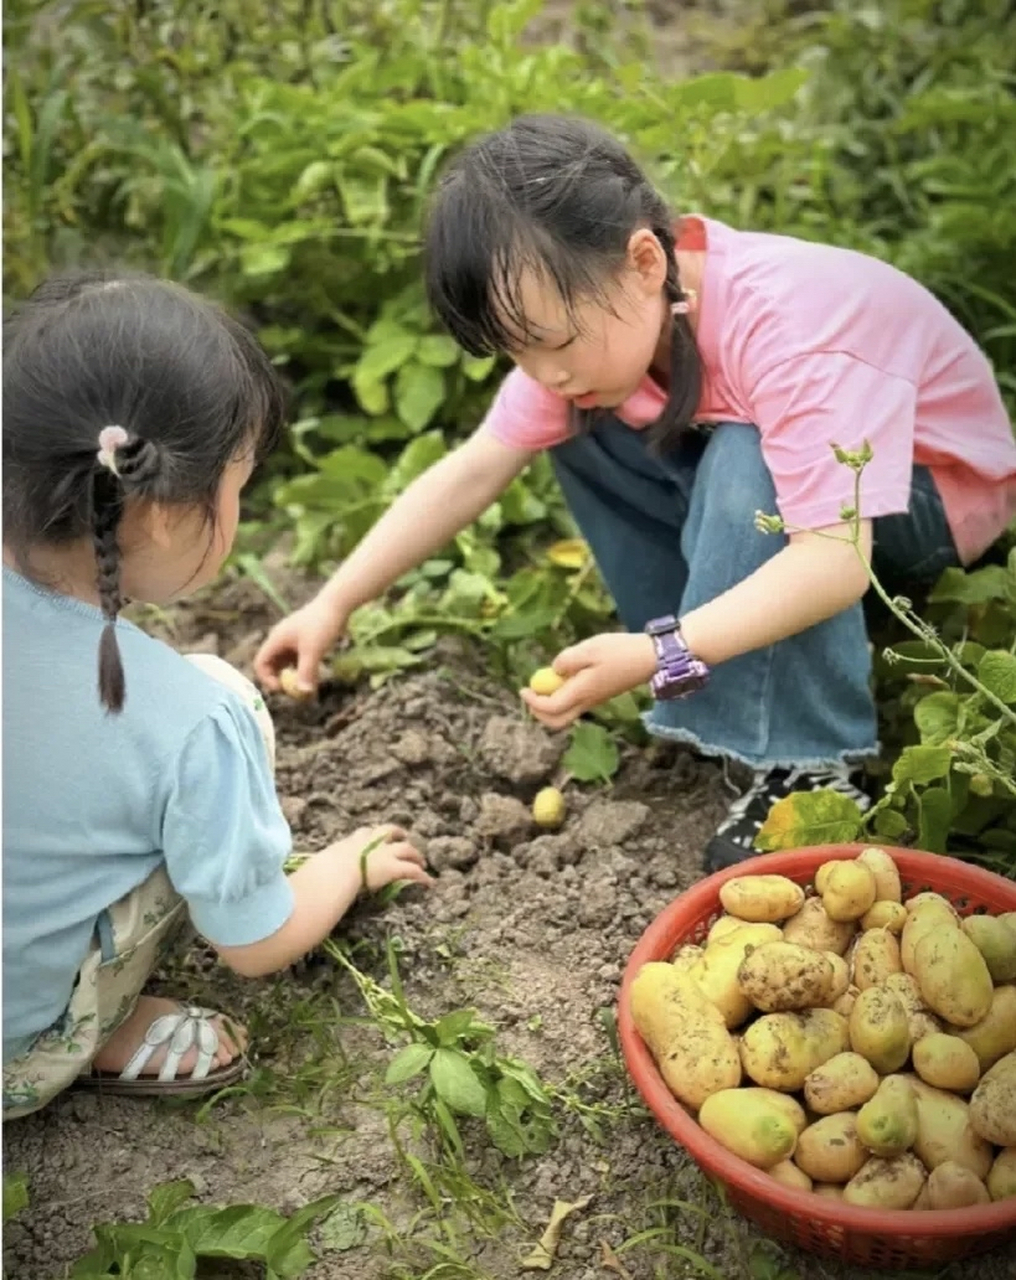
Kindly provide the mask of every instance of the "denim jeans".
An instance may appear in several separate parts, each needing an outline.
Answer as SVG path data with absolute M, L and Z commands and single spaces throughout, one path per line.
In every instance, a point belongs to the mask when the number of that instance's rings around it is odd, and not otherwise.
M 657 458 L 647 450 L 645 436 L 612 418 L 550 451 L 552 462 L 566 500 L 628 631 L 638 631 L 654 616 L 688 613 L 746 578 L 786 545 L 786 536 L 757 532 L 754 512 L 777 513 L 775 489 L 754 426 L 725 423 L 687 433 L 673 450 Z M 685 699 L 656 703 L 645 719 L 650 732 L 761 769 L 776 767 L 826 768 L 878 754 L 877 725 L 871 682 L 871 660 L 861 602 L 835 616 L 771 646 L 738 656 L 714 668 L 709 685 Z M 958 559 L 937 490 L 928 470 L 915 466 L 909 512 L 875 519 L 873 563 L 877 573 L 894 584 L 932 581 Z

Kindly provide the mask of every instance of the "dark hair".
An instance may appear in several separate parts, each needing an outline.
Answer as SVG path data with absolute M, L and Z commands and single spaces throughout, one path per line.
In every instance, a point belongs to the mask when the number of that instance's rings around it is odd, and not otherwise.
M 249 450 L 259 458 L 272 448 L 286 418 L 283 387 L 263 350 L 245 328 L 214 305 L 179 286 L 145 276 L 91 272 L 60 276 L 43 283 L 3 324 L 3 536 L 25 572 L 33 547 L 70 544 L 90 536 L 94 547 L 100 605 L 107 622 L 100 641 L 98 686 L 101 700 L 110 712 L 122 710 L 126 681 L 116 637 L 116 620 L 121 607 L 119 524 L 128 499 L 203 507 L 211 522 L 226 466 Z M 100 433 L 107 427 L 123 428 L 111 467 L 98 460 Z
M 473 143 L 452 165 L 439 187 L 431 211 L 425 239 L 426 281 L 431 307 L 462 346 L 474 356 L 508 352 L 529 332 L 519 285 L 525 269 L 537 269 L 554 283 L 569 310 L 583 297 L 605 300 L 608 283 L 623 267 L 630 236 L 644 226 L 658 238 L 667 258 L 666 297 L 672 304 L 684 300 L 675 258 L 674 218 L 669 207 L 622 144 L 590 121 L 555 115 L 526 115 Z M 671 344 L 670 393 L 666 407 L 650 434 L 656 448 L 667 446 L 691 423 L 699 402 L 702 378 L 701 362 L 687 315 L 676 315 Z

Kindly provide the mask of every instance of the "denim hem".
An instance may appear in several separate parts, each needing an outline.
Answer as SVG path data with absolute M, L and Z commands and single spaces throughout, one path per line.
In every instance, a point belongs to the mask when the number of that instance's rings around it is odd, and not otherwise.
M 876 741 L 870 749 L 845 751 L 834 757 L 809 757 L 792 759 L 751 757 L 732 750 L 704 743 L 698 736 L 689 731 L 651 723 L 651 712 L 644 712 L 642 719 L 648 732 L 655 737 L 688 745 L 707 756 L 723 758 L 740 763 L 753 770 L 762 771 L 779 768 L 790 769 L 821 770 L 840 767 L 844 765 L 860 765 L 866 760 L 879 757 L 882 745 Z

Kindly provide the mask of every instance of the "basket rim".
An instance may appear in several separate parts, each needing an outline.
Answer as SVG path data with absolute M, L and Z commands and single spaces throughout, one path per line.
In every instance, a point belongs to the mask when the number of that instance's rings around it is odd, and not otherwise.
M 618 1002 L 618 1032 L 625 1064 L 636 1087 L 660 1126 L 709 1174 L 771 1208 L 797 1219 L 801 1217 L 854 1234 L 904 1236 L 912 1238 L 980 1236 L 1016 1230 L 1016 1197 L 985 1205 L 942 1211 L 884 1210 L 850 1205 L 782 1184 L 725 1148 L 706 1133 L 665 1084 L 631 1017 L 629 993 L 634 977 L 645 962 L 659 959 L 675 925 L 687 916 L 689 923 L 708 909 L 720 909 L 719 889 L 727 880 L 746 874 L 783 874 L 793 878 L 813 872 L 824 861 L 854 858 L 861 849 L 877 845 L 873 842 L 812 846 L 754 857 L 712 874 L 675 898 L 646 928 L 632 951 L 624 971 Z M 934 884 L 944 862 L 950 864 L 950 878 L 962 881 L 965 890 L 976 898 L 980 889 L 988 901 L 1001 895 L 1010 899 L 1008 909 L 1016 912 L 1016 882 L 950 857 L 877 842 L 894 858 L 904 878 Z

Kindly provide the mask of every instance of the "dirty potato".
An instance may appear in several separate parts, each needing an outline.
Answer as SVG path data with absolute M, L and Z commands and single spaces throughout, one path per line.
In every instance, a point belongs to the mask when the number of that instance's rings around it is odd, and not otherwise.
M 794 1092 L 802 1088 L 809 1074 L 838 1053 L 847 1049 L 847 1020 L 828 1009 L 811 1009 L 806 1011 L 767 1014 L 748 1026 L 740 1038 L 741 1059 L 745 1073 L 758 1085 L 785 1092 Z
M 820 897 L 813 897 L 806 900 L 797 913 L 787 920 L 783 928 L 783 939 L 820 951 L 831 951 L 843 956 L 856 932 L 856 924 L 852 922 L 835 922 L 829 917 Z
M 822 1117 L 809 1126 L 800 1134 L 794 1156 L 795 1163 L 814 1181 L 840 1183 L 847 1183 L 864 1165 L 870 1154 L 859 1139 L 855 1115 L 850 1111 Z
M 977 1178 L 970 1169 L 954 1161 L 945 1161 L 932 1170 L 928 1177 L 925 1189 L 927 1210 L 944 1210 L 965 1208 L 980 1204 L 990 1203 L 991 1198 L 984 1182 Z
M 907 920 L 907 912 L 900 902 L 877 900 L 861 919 L 861 928 L 865 930 L 876 928 L 885 928 L 895 935 L 900 935 Z
M 758 923 L 774 923 L 786 919 L 799 911 L 804 901 L 804 890 L 789 878 L 779 875 L 736 876 L 722 885 L 719 894 L 721 903 L 729 914 L 747 922 Z
M 993 1152 L 991 1145 L 972 1128 L 967 1102 L 953 1094 L 928 1086 L 915 1075 L 908 1075 L 917 1100 L 918 1116 L 918 1133 L 913 1150 L 929 1171 L 947 1160 L 954 1160 L 968 1168 L 979 1178 L 984 1179 L 991 1167 Z
M 961 1093 L 968 1093 L 974 1088 L 981 1074 L 980 1063 L 974 1050 L 963 1040 L 957 1036 L 944 1033 L 933 1033 L 918 1040 L 912 1047 L 912 1059 L 914 1070 L 925 1083 L 940 1089 Z
M 793 1099 L 766 1089 L 748 1087 L 718 1091 L 704 1101 L 698 1119 L 703 1129 L 726 1148 L 758 1168 L 767 1169 L 789 1158 L 793 1153 L 806 1122 L 803 1110 Z
M 936 1033 L 941 1030 L 941 1023 L 930 1011 L 924 1003 L 916 979 L 907 973 L 891 974 L 885 981 L 884 986 L 899 998 L 906 1012 L 911 1043 L 915 1042 L 924 1036 Z
M 631 1012 L 636 1028 L 655 1059 L 665 1082 L 678 1099 L 696 1110 L 710 1094 L 726 1088 L 735 1088 L 741 1081 L 742 1071 L 737 1046 L 727 1030 L 722 1016 L 671 964 L 652 962 L 642 966 L 630 989 Z
M 984 1073 L 971 1098 L 969 1114 L 971 1127 L 982 1138 L 1001 1147 L 1016 1146 L 1016 1051 L 1003 1057 Z
M 998 1154 L 987 1176 L 986 1184 L 991 1200 L 997 1201 L 1016 1196 L 1016 1145 L 1004 1149 Z
M 913 975 L 917 980 L 923 1000 L 931 1010 L 956 1027 L 971 1027 L 987 1015 L 992 1003 L 993 983 L 986 962 L 977 947 L 960 928 L 944 928 L 924 935 L 915 949 Z
M 871 846 L 864 849 L 858 856 L 856 861 L 867 867 L 873 874 L 876 884 L 876 901 L 898 904 L 902 904 L 901 878 L 897 867 L 891 856 L 884 850 L 878 847 Z
M 821 899 L 828 915 L 835 922 L 852 922 L 860 919 L 872 906 L 876 899 L 876 884 L 873 872 L 865 865 L 857 861 L 839 861 L 828 871 L 821 893 Z
M 858 937 L 852 956 L 852 982 L 862 991 L 869 987 L 882 984 L 891 975 L 902 971 L 899 943 L 895 935 L 885 928 L 871 928 Z
M 912 1207 L 923 1189 L 927 1174 L 922 1162 L 910 1151 L 891 1158 L 871 1157 L 845 1187 L 843 1198 L 849 1204 L 865 1207 L 884 1209 L 908 1209 Z
M 873 1097 L 879 1086 L 879 1076 L 869 1062 L 859 1054 L 848 1051 L 837 1054 L 812 1072 L 805 1079 L 803 1088 L 806 1105 L 820 1116 L 856 1109 Z
M 825 954 L 786 941 L 772 941 L 748 950 L 737 971 L 737 981 L 741 992 L 751 1005 L 765 1013 L 803 1009 L 827 1003 L 830 998 L 834 975 L 833 966 Z
M 977 1055 L 982 1073 L 1006 1054 L 1016 1049 L 1016 985 L 1001 985 L 994 990 L 991 1005 L 986 1015 L 971 1027 L 953 1029 L 953 1033 L 969 1045 Z
M 906 1013 L 898 997 L 884 986 L 874 986 L 860 992 L 849 1015 L 849 1037 L 851 1049 L 866 1058 L 880 1075 L 888 1074 L 899 1070 L 908 1059 L 910 1047 L 909 1029 Z
M 966 917 L 962 923 L 963 930 L 983 956 L 993 982 L 1004 983 L 1016 980 L 1016 924 L 1010 926 L 1004 918 L 978 914 Z
M 915 1093 L 908 1079 L 900 1075 L 889 1075 L 882 1080 L 875 1094 L 858 1112 L 856 1129 L 859 1140 L 875 1155 L 886 1157 L 898 1155 L 912 1147 L 916 1141 L 918 1129 L 918 1113 Z

